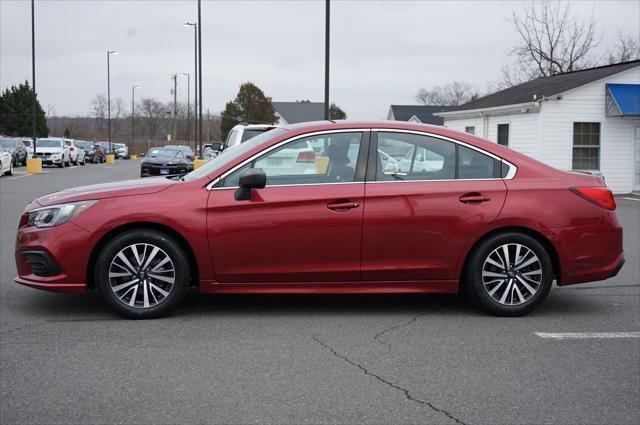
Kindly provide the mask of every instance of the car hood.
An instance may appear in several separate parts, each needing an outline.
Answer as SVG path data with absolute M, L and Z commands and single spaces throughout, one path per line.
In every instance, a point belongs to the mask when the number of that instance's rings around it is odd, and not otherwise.
M 84 186 L 67 189 L 40 197 L 35 200 L 40 206 L 47 206 L 62 203 L 86 200 L 93 200 L 116 197 L 141 195 L 155 193 L 162 191 L 175 184 L 176 181 L 163 178 L 148 178 L 108 183 Z

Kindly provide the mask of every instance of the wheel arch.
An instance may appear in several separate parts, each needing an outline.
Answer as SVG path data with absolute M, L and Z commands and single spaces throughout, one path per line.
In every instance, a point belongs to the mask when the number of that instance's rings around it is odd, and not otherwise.
M 560 279 L 561 273 L 561 267 L 558 253 L 551 240 L 537 230 L 523 226 L 508 226 L 494 229 L 488 232 L 475 241 L 475 242 L 466 253 L 462 266 L 460 276 L 460 287 L 461 289 L 466 280 L 465 275 L 471 256 L 481 243 L 490 238 L 497 235 L 507 233 L 521 233 L 536 239 L 545 249 L 548 253 L 551 259 L 553 268 L 554 276 L 556 280 Z
M 149 229 L 158 231 L 166 234 L 175 240 L 184 251 L 189 261 L 191 286 L 199 286 L 199 274 L 198 265 L 193 250 L 187 240 L 176 230 L 162 224 L 151 222 L 132 222 L 117 227 L 104 234 L 94 246 L 90 255 L 86 270 L 86 281 L 89 288 L 95 289 L 95 285 L 93 273 L 98 255 L 107 243 L 114 238 L 121 234 L 131 230 L 138 230 Z

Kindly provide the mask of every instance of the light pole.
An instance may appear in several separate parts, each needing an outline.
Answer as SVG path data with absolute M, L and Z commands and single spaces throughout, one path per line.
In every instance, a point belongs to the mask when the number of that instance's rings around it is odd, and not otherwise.
M 328 121 L 330 117 L 329 112 L 329 71 L 330 49 L 330 0 L 326 0 L 325 7 L 326 5 L 325 14 L 325 77 L 324 100 L 324 119 Z
M 198 24 L 194 22 L 184 22 L 183 27 L 194 27 L 194 59 L 195 63 L 194 68 L 194 127 L 195 131 L 194 150 L 197 150 L 196 147 L 198 139 L 198 120 L 197 116 L 198 100 L 198 34 L 197 27 L 198 29 Z
M 174 74 L 172 78 L 174 82 L 173 94 L 174 94 L 173 110 L 172 114 L 173 116 L 171 141 L 173 142 L 171 143 L 176 143 L 177 139 L 177 127 L 176 123 L 177 115 L 177 74 Z
M 188 146 L 190 143 L 190 74 L 188 73 L 181 73 L 180 76 L 186 76 L 187 78 L 188 85 L 187 90 L 187 133 L 186 131 L 187 136 L 186 140 Z
M 135 129 L 134 131 L 135 125 L 135 90 L 140 88 L 140 86 L 134 85 L 132 85 L 132 100 L 131 104 L 132 108 L 131 121 L 131 147 L 132 151 L 134 149 L 135 135 Z
M 198 86 L 198 98 L 199 102 L 198 111 L 198 134 L 199 154 L 201 158 L 203 153 L 202 148 L 202 106 L 203 102 L 202 93 L 202 43 L 201 32 L 202 28 L 201 17 L 201 0 L 198 0 L 198 19 L 197 23 L 198 41 Z
M 113 153 L 112 152 L 111 128 L 111 116 L 110 111 L 111 113 L 110 100 L 110 55 L 116 55 L 120 53 L 115 50 L 107 50 L 107 72 L 108 94 L 108 130 L 109 154 Z
M 36 126 L 36 91 L 35 68 L 35 11 L 34 0 L 32 0 L 31 3 L 32 39 L 32 126 L 33 148 L 33 153 L 32 157 L 35 158 L 37 157 L 36 152 L 37 149 L 36 144 L 37 133 Z

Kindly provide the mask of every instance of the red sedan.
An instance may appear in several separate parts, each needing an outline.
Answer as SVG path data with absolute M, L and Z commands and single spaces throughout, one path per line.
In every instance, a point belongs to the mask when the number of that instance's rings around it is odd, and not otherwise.
M 480 307 L 494 314 L 513 316 L 529 313 L 547 297 L 554 279 L 560 286 L 600 280 L 615 276 L 623 264 L 622 229 L 616 218 L 614 197 L 600 176 L 560 171 L 494 143 L 442 127 L 385 121 L 381 122 L 316 122 L 277 128 L 226 151 L 184 177 L 135 180 L 70 189 L 39 198 L 27 206 L 21 218 L 16 243 L 17 283 L 46 290 L 81 294 L 95 287 L 114 310 L 132 318 L 158 317 L 178 305 L 191 285 L 206 293 L 456 293 L 464 289 Z

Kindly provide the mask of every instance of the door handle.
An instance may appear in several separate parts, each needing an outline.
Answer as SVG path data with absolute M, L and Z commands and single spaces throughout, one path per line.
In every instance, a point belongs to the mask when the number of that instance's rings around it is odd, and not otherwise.
M 459 201 L 463 203 L 480 203 L 490 201 L 491 197 L 485 196 L 479 193 L 469 193 L 463 195 L 459 197 Z
M 327 205 L 327 208 L 331 210 L 338 211 L 347 211 L 351 209 L 359 207 L 359 203 L 353 202 L 338 202 L 336 203 L 332 203 Z

